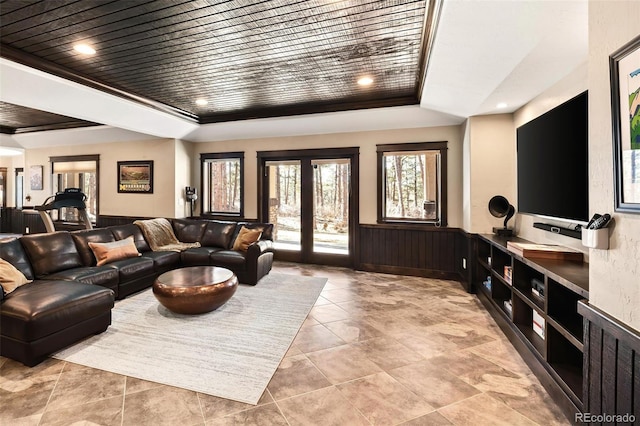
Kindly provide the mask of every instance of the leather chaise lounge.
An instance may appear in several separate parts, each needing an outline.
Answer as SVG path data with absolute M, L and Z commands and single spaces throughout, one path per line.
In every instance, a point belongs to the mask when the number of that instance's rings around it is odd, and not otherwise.
M 115 299 L 120 299 L 151 286 L 158 275 L 175 268 L 200 265 L 222 266 L 233 271 L 241 283 L 254 285 L 271 270 L 273 259 L 272 224 L 185 219 L 172 219 L 171 223 L 176 236 L 180 242 L 199 242 L 200 246 L 181 251 L 152 251 L 139 227 L 132 224 L 70 232 L 64 231 L 45 234 L 33 234 L 0 243 L 0 258 L 10 263 L 32 282 L 21 286 L 9 294 L 0 293 L 0 355 L 20 361 L 27 366 L 37 365 L 49 355 L 79 340 L 107 329 L 111 322 L 111 311 Z M 89 243 L 109 243 L 125 239 L 132 237 L 139 255 L 98 266 Z M 246 251 L 231 250 L 242 226 L 246 228 L 259 228 L 262 232 L 259 240 L 249 245 Z

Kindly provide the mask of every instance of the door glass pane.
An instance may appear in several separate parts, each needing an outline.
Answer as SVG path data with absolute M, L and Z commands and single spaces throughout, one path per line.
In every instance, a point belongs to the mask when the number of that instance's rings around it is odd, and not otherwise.
M 301 165 L 299 159 L 289 161 L 270 161 L 266 163 L 267 173 L 269 181 L 269 222 L 274 224 L 273 239 L 276 250 L 301 250 L 301 221 L 300 216 L 301 202 L 300 198 L 301 188 Z
M 313 251 L 318 253 L 349 254 L 349 223 L 350 161 L 346 159 L 333 159 L 329 160 L 312 160 L 314 182 L 313 186 L 314 216 L 314 226 Z

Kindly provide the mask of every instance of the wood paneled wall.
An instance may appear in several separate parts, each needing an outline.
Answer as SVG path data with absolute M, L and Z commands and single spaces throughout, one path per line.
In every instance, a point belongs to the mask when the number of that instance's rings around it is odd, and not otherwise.
M 468 253 L 468 242 L 464 232 L 457 228 L 445 228 L 429 227 L 421 225 L 393 224 L 382 224 L 380 225 L 360 225 L 358 246 L 359 246 L 357 269 L 368 271 L 459 280 L 463 279 L 461 257 Z
M 578 311 L 584 318 L 584 381 L 583 392 L 584 412 L 593 415 L 635 415 L 635 422 L 640 422 L 640 333 L 621 323 L 604 312 L 586 303 L 580 302 L 578 306 Z M 625 424 L 625 421 L 608 420 L 596 424 Z

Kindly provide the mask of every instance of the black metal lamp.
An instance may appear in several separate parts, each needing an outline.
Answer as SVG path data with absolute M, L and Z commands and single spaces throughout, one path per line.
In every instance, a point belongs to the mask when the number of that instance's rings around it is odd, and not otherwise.
M 493 231 L 496 235 L 503 236 L 513 236 L 513 229 L 507 227 L 507 223 L 510 218 L 515 214 L 515 209 L 504 196 L 496 195 L 489 200 L 488 208 L 490 212 L 494 217 L 499 218 L 505 217 L 504 224 L 504 228 L 494 227 Z

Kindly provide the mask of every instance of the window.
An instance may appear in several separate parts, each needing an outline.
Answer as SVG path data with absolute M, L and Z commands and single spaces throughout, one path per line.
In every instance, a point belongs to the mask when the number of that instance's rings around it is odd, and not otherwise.
M 240 152 L 232 153 L 217 153 L 201 154 L 202 180 L 202 214 L 214 216 L 218 215 L 223 216 L 234 216 L 243 217 L 243 167 L 244 153 Z
M 50 160 L 52 164 L 52 188 L 53 194 L 63 191 L 68 188 L 78 188 L 86 195 L 86 211 L 91 221 L 95 224 L 99 213 L 99 204 L 98 200 L 99 188 L 99 155 L 79 155 L 77 156 L 71 156 L 51 157 Z M 68 222 L 80 222 L 77 209 L 73 208 L 62 208 L 51 213 L 53 219 Z
M 15 168 L 15 188 L 16 205 L 15 203 L 17 209 L 22 209 L 23 207 L 24 189 L 23 191 L 24 185 L 24 168 Z
M 447 147 L 447 142 L 428 142 L 424 143 L 416 143 L 377 145 L 378 167 L 378 222 L 415 222 L 430 223 L 439 226 L 446 226 L 446 167 L 447 161 L 446 157 Z

